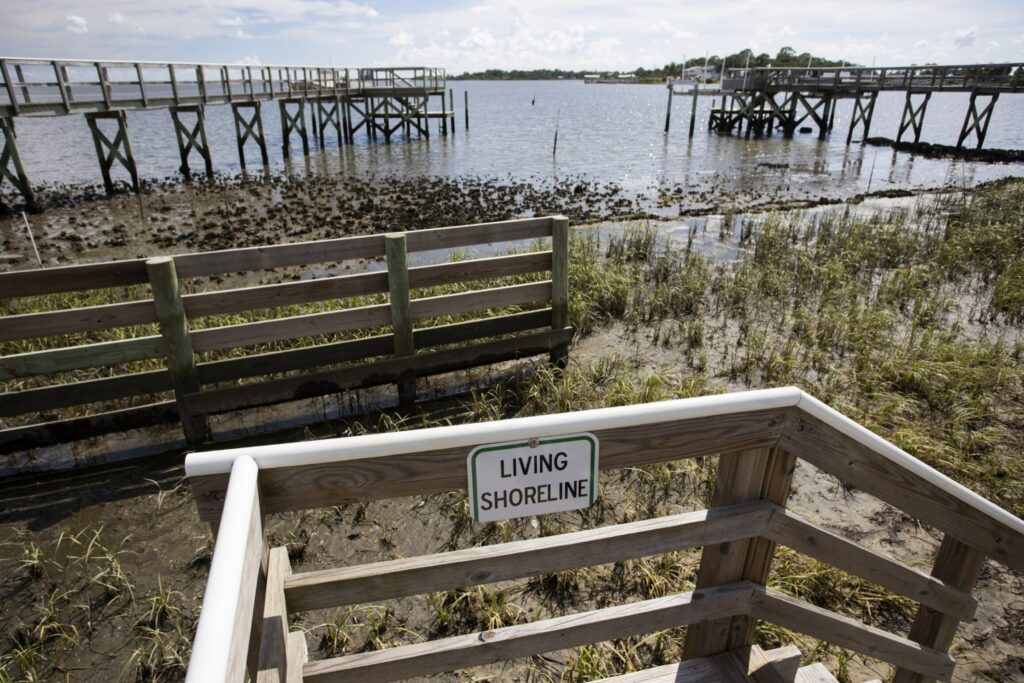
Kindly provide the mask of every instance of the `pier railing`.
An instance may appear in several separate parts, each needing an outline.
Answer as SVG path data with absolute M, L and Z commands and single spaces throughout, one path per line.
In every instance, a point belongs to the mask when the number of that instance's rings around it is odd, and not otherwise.
M 8 390 L 0 395 L 0 419 L 18 418 L 18 425 L 0 430 L 0 452 L 21 451 L 93 435 L 179 420 L 190 444 L 208 439 L 210 415 L 336 393 L 355 388 L 397 383 L 403 404 L 415 400 L 416 378 L 543 353 L 560 362 L 574 333 L 568 321 L 568 220 L 547 217 L 423 230 L 4 273 L 0 275 L 0 299 L 13 311 L 44 307 L 56 310 L 0 316 L 0 340 L 25 350 L 0 357 L 0 380 Z M 197 278 L 218 278 L 246 272 L 251 282 L 268 269 L 307 267 L 306 272 L 290 270 L 288 277 L 310 277 L 313 266 L 363 259 L 387 261 L 385 270 L 203 292 Z M 419 266 L 407 265 L 407 254 L 511 242 L 530 243 L 545 239 L 549 246 L 506 255 Z M 80 405 L 102 411 L 55 421 L 54 411 Z M 500 281 L 521 275 L 523 283 L 475 289 L 464 283 Z M 460 291 L 422 297 L 425 289 L 457 284 Z M 473 319 L 473 314 L 512 307 L 522 311 Z M 24 388 L 27 377 L 49 377 L 48 385 Z M 126 299 L 118 304 L 80 305 L 75 301 Z M 322 306 L 347 299 L 348 307 Z
M 435 94 L 445 89 L 444 69 L 422 67 L 375 69 L 353 69 L 336 67 L 101 61 L 27 59 L 2 57 L 0 61 L 0 117 L 45 116 L 211 104 L 241 103 L 283 99 L 362 95 L 367 89 L 396 89 Z
M 897 683 L 952 678 L 955 662 L 948 652 L 960 620 L 969 619 L 978 605 L 971 592 L 986 556 L 1015 570 L 1024 570 L 1024 522 L 945 476 L 798 389 L 784 388 L 457 426 L 192 454 L 185 463 L 201 518 L 214 526 L 216 542 L 189 668 L 187 681 L 242 681 L 246 672 L 259 681 L 385 681 L 444 672 L 686 625 L 685 659 L 709 657 L 751 646 L 757 621 L 772 623 L 894 665 Z M 604 470 L 717 455 L 717 471 L 710 509 L 560 535 L 354 566 L 294 571 L 285 547 L 269 547 L 263 527 L 266 515 L 358 502 L 467 489 L 467 456 L 474 447 L 501 442 L 532 442 L 585 431 L 600 444 L 600 467 Z M 703 548 L 695 590 L 508 627 L 308 662 L 303 631 L 288 628 L 292 616 L 306 611 L 372 602 L 547 574 L 685 549 Z M 798 458 L 944 533 L 930 573 L 849 540 L 806 519 L 786 507 Z M 783 545 L 920 604 L 909 635 L 894 634 L 766 587 L 776 545 Z M 656 680 L 687 680 L 669 675 Z
M 730 69 L 724 73 L 721 90 L 728 92 L 765 91 L 785 92 L 810 90 L 852 94 L 861 91 L 969 92 L 988 93 L 1024 92 L 1024 62 L 999 64 L 947 65 L 888 67 L 769 67 Z

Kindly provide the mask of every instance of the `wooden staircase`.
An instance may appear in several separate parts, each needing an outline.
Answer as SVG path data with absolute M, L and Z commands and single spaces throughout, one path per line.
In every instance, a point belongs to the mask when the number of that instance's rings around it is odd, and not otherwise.
M 710 683 L 744 683 L 750 681 L 757 683 L 838 683 L 835 678 L 824 665 L 817 663 L 801 667 L 802 654 L 798 648 L 791 645 L 766 651 L 754 645 L 710 656 L 662 666 L 604 679 L 596 683 Z

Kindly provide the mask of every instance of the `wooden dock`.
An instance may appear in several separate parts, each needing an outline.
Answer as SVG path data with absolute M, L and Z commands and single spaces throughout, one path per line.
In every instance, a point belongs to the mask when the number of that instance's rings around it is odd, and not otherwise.
M 324 148 L 326 133 L 332 128 L 338 144 L 351 143 L 360 129 L 372 140 L 390 141 L 395 134 L 430 136 L 430 121 L 435 121 L 441 136 L 455 131 L 454 92 L 446 90 L 446 73 L 441 67 L 359 68 L 295 66 L 260 66 L 189 63 L 27 59 L 4 57 L 0 59 L 0 144 L 0 183 L 8 178 L 32 209 L 39 208 L 16 143 L 15 122 L 19 117 L 49 117 L 81 114 L 87 118 L 108 194 L 114 190 L 110 171 L 116 164 L 125 167 L 134 190 L 139 191 L 139 179 L 128 133 L 126 111 L 168 109 L 173 119 L 183 174 L 191 177 L 190 156 L 199 156 L 208 175 L 212 174 L 211 152 L 205 130 L 205 106 L 229 105 L 233 111 L 240 164 L 245 167 L 245 147 L 250 141 L 257 146 L 263 165 L 269 163 L 261 111 L 262 104 L 276 100 L 280 109 L 284 157 L 290 156 L 293 136 L 302 144 L 303 154 L 309 154 L 310 136 Z
M 1024 93 L 1024 63 L 875 67 L 743 68 L 726 70 L 721 83 L 722 105 L 712 107 L 708 123 L 709 130 L 721 133 L 771 135 L 775 129 L 790 137 L 805 122 L 817 128 L 819 138 L 824 139 L 834 126 L 835 104 L 842 99 L 854 99 L 854 107 L 847 135 L 848 145 L 859 128 L 862 141 L 868 137 L 878 94 L 882 92 L 905 92 L 905 102 L 896 139 L 899 143 L 909 131 L 919 143 L 928 103 L 933 93 L 952 92 L 970 94 L 969 104 L 956 145 L 959 149 L 972 138 L 979 149 L 983 146 L 994 107 L 1001 95 Z M 670 84 L 666 130 L 670 118 L 673 92 Z

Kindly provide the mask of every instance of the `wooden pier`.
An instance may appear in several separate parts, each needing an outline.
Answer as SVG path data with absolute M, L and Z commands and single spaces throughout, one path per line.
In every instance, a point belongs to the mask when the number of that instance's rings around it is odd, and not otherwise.
M 140 183 L 128 132 L 127 111 L 167 108 L 172 116 L 184 176 L 191 177 L 190 157 L 198 155 L 208 175 L 212 175 L 212 158 L 205 127 L 205 106 L 230 105 L 233 111 L 239 159 L 244 168 L 246 143 L 257 145 L 264 167 L 269 163 L 261 111 L 264 102 L 276 101 L 280 109 L 283 155 L 290 157 L 293 139 L 301 142 L 304 155 L 309 153 L 310 137 L 323 148 L 327 132 L 333 129 L 337 144 L 351 143 L 361 129 L 369 139 L 390 142 L 394 135 L 430 137 L 430 120 L 435 120 L 441 136 L 455 129 L 454 92 L 446 92 L 445 69 L 431 67 L 355 68 L 295 66 L 253 66 L 218 64 L 0 58 L 0 186 L 8 178 L 32 210 L 39 207 L 16 143 L 15 122 L 19 117 L 47 117 L 83 114 L 89 123 L 107 192 L 114 192 L 111 171 L 116 164 L 128 171 L 133 189 L 138 192 Z
M 853 110 L 847 134 L 847 143 L 851 142 L 856 131 L 860 130 L 862 142 L 868 137 L 878 94 L 885 91 L 905 93 L 906 98 L 896 139 L 900 143 L 908 133 L 915 143 L 920 141 L 926 109 L 932 94 L 943 92 L 970 93 L 970 100 L 956 145 L 960 149 L 972 138 L 978 149 L 982 148 L 996 102 L 1002 94 L 1024 93 L 1024 63 L 888 67 L 745 68 L 726 70 L 721 83 L 722 104 L 713 103 L 708 122 L 709 131 L 764 136 L 778 130 L 788 137 L 805 123 L 816 128 L 820 139 L 824 139 L 834 126 L 836 103 L 842 99 L 853 99 Z M 675 92 L 669 83 L 669 111 Z M 666 134 L 670 117 L 670 110 L 666 116 Z M 693 129 L 694 108 L 691 118 L 691 137 Z

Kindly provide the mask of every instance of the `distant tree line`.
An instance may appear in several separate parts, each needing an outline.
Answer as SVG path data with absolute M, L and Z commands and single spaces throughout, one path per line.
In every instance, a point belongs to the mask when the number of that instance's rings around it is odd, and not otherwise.
M 740 68 L 746 66 L 749 55 L 749 67 L 785 66 L 804 67 L 809 65 L 823 67 L 852 65 L 851 62 L 818 57 L 806 52 L 798 54 L 792 47 L 784 47 L 774 56 L 764 53 L 755 54 L 752 50 L 746 49 L 725 56 L 709 55 L 706 60 L 708 65 L 723 68 Z M 581 70 L 577 71 L 556 69 L 513 70 L 489 69 L 484 71 L 468 72 L 452 77 L 456 80 L 533 80 L 582 79 L 586 74 L 603 72 L 591 70 Z M 668 77 L 682 77 L 684 68 L 705 65 L 705 57 L 694 57 L 684 62 L 673 62 L 658 68 L 649 68 L 639 67 L 632 71 L 640 81 L 662 81 Z

